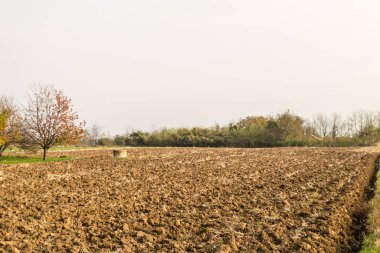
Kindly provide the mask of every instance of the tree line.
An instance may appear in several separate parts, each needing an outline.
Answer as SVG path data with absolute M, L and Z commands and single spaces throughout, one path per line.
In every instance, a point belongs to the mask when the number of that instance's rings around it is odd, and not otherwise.
M 160 147 L 170 146 L 177 147 L 273 147 L 296 146 L 366 146 L 374 144 L 380 140 L 380 113 L 365 111 L 357 111 L 346 117 L 336 114 L 328 115 L 320 113 L 316 115 L 311 119 L 306 119 L 289 111 L 282 112 L 276 115 L 262 116 L 250 116 L 223 126 L 182 128 L 164 128 L 150 132 L 137 130 L 121 135 L 110 137 L 103 134 L 102 127 L 96 124 L 89 128 L 85 129 L 85 122 L 79 122 L 77 114 L 74 110 L 70 99 L 64 95 L 62 91 L 50 86 L 33 86 L 27 96 L 26 104 L 19 106 L 10 98 L 5 96 L 0 96 L 0 157 L 8 147 L 16 147 L 27 150 L 34 151 L 42 149 L 43 159 L 46 160 L 47 150 L 56 145 L 109 146 L 137 146 Z
M 351 146 L 365 146 L 372 145 L 380 140 L 380 113 L 365 111 L 356 111 L 346 118 L 338 114 L 326 115 L 321 113 L 316 115 L 311 119 L 306 119 L 288 111 L 285 112 L 270 116 L 250 116 L 228 124 L 224 126 L 181 128 L 164 128 L 150 132 L 138 130 L 132 131 L 123 135 L 118 135 L 111 137 L 102 134 L 102 129 L 99 125 L 95 125 L 91 128 L 85 131 L 85 137 L 81 140 L 82 145 L 99 146 L 136 146 L 163 147 L 167 146 L 182 147 L 273 147 L 296 146 L 334 146 L 338 147 Z

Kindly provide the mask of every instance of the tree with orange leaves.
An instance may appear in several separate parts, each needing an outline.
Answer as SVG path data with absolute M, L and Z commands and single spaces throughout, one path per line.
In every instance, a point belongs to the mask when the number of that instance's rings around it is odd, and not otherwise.
M 78 116 L 76 112 L 74 112 L 70 99 L 63 95 L 62 91 L 56 89 L 52 86 L 34 86 L 29 94 L 27 98 L 27 104 L 24 108 L 22 128 L 23 138 L 24 136 L 23 145 L 25 147 L 39 147 L 43 149 L 43 160 L 46 160 L 47 151 L 52 147 L 56 145 L 67 145 L 77 143 L 83 135 L 85 122 L 78 123 Z
M 11 146 L 16 146 L 21 139 L 21 121 L 18 108 L 14 102 L 13 99 L 6 96 L 0 96 L 0 111 L 6 112 L 5 118 L 7 120 L 3 122 L 3 126 L 0 132 L 1 137 L 2 141 L 0 143 L 0 157 L 4 151 L 4 150 Z
M 6 141 L 6 136 L 4 132 L 7 124 L 8 119 L 8 115 L 9 115 L 7 111 L 3 110 L 1 110 L 0 113 L 0 145 L 3 145 Z

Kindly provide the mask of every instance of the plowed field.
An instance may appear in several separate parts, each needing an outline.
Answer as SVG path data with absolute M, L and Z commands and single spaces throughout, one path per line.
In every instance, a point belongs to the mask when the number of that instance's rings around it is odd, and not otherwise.
M 158 149 L 129 149 L 129 159 L 114 159 L 109 156 L 111 151 L 82 153 L 83 156 L 95 155 L 65 162 L 23 165 L 0 165 L 0 252 L 247 252 L 353 252 L 358 245 L 354 242 L 353 218 L 360 214 L 364 203 L 365 190 L 374 172 L 375 154 L 355 152 L 341 149 L 292 148 L 278 149 L 210 149 L 188 148 L 162 148 Z

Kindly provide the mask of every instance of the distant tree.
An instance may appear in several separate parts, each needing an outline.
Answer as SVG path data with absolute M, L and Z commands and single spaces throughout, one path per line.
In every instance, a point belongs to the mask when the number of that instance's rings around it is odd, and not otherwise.
M 300 117 L 287 111 L 278 115 L 277 116 L 275 120 L 277 124 L 279 133 L 280 140 L 286 141 L 298 141 L 303 139 L 304 134 L 304 130 L 303 126 L 304 120 Z
M 116 135 L 113 140 L 113 143 L 118 146 L 125 146 L 126 142 L 126 138 L 124 136 L 120 135 Z
M 354 135 L 356 135 L 364 131 L 364 129 L 366 126 L 366 112 L 364 111 L 354 111 L 349 119 L 349 120 L 351 127 L 353 136 Z
M 82 146 L 91 146 L 92 144 L 89 136 L 89 132 L 88 129 L 85 129 L 83 133 L 82 137 L 79 141 L 77 145 Z
M 113 146 L 114 144 L 114 143 L 113 139 L 107 136 L 103 136 L 100 138 L 99 139 L 97 143 L 97 145 L 102 146 Z
M 94 124 L 93 124 L 91 128 L 87 130 L 89 137 L 91 145 L 91 146 L 95 146 L 99 143 L 97 143 L 102 133 L 103 129 L 103 127 L 96 123 Z
M 358 111 L 360 112 L 356 112 L 359 127 L 356 134 L 360 139 L 362 145 L 371 145 L 378 141 L 379 135 L 379 131 L 380 129 L 377 127 L 378 123 L 378 114 L 368 111 Z
M 342 122 L 341 121 L 341 115 L 340 115 L 336 113 L 331 116 L 330 125 L 331 123 L 331 136 L 334 142 L 335 144 L 338 136 L 339 136 Z
M 181 128 L 177 130 L 177 134 L 179 135 L 178 142 L 178 146 L 184 147 L 188 147 L 193 146 L 193 142 L 194 136 L 191 130 L 185 128 Z
M 268 118 L 263 116 L 250 116 L 239 120 L 236 124 L 236 126 L 239 128 L 248 128 L 254 126 L 260 126 L 265 128 L 268 122 Z
M 130 144 L 134 146 L 143 146 L 147 145 L 147 140 L 149 137 L 149 133 L 148 133 L 141 131 L 134 131 L 129 135 L 130 139 Z
M 368 125 L 359 133 L 359 137 L 363 140 L 364 144 L 369 145 L 371 145 L 375 143 L 378 139 L 379 133 L 375 126 L 369 125 Z
M 74 144 L 79 141 L 84 131 L 85 122 L 77 123 L 78 117 L 77 113 L 73 111 L 70 99 L 63 95 L 62 91 L 56 89 L 52 86 L 34 86 L 28 96 L 27 104 L 23 109 L 22 127 L 23 141 L 26 147 L 37 146 L 43 149 L 43 159 L 46 160 L 47 151 L 53 146 L 59 144 Z
M 12 145 L 16 145 L 21 139 L 21 122 L 18 109 L 12 99 L 1 95 L 0 100 L 0 111 L 6 112 L 7 119 L 4 127 L 1 132 L 2 138 L 2 143 L 0 143 L 0 156 L 2 155 L 3 151 L 7 148 Z
M 231 130 L 230 126 L 230 134 L 231 140 L 236 146 L 241 147 L 255 147 L 270 146 L 272 141 L 271 140 L 277 139 L 276 134 L 272 132 L 273 135 L 270 134 L 268 130 L 272 127 L 271 123 L 269 118 L 262 116 L 250 116 L 239 120 Z
M 306 140 L 308 144 L 310 144 L 314 142 L 321 141 L 322 139 L 319 135 L 315 126 L 314 122 L 309 120 L 305 120 L 304 125 L 304 134 L 305 140 Z
M 284 141 L 282 132 L 278 124 L 274 118 L 272 118 L 268 120 L 268 123 L 265 129 L 265 146 L 274 146 L 279 145 L 280 141 Z
M 329 120 L 327 116 L 321 113 L 320 113 L 316 115 L 313 120 L 313 125 L 316 130 L 316 131 L 320 137 L 325 138 L 326 138 L 329 133 Z

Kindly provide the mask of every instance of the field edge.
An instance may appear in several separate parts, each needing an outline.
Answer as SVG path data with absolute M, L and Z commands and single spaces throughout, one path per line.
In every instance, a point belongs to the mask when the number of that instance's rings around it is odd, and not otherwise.
M 366 232 L 363 238 L 362 243 L 362 247 L 360 253 L 380 253 L 380 169 L 379 171 L 380 165 L 380 153 L 375 162 L 375 174 L 372 186 L 372 197 L 369 204 L 370 205 L 369 210 L 367 217 L 367 224 Z

